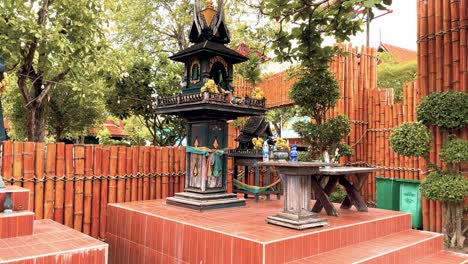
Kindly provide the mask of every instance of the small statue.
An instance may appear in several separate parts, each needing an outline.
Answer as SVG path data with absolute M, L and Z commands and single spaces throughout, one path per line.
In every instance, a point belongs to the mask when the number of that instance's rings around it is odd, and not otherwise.
M 298 157 L 297 146 L 296 144 L 293 144 L 291 148 L 290 155 L 290 161 L 292 162 L 296 162 L 298 161 Z

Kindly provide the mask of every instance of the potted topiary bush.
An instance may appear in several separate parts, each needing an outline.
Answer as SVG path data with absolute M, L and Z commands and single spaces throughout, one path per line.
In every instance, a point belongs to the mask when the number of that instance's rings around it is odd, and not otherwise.
M 352 155 L 352 149 L 341 140 L 350 134 L 350 123 L 348 118 L 344 115 L 339 115 L 335 117 L 327 119 L 326 115 L 327 111 L 335 106 L 339 96 L 339 91 L 338 84 L 332 73 L 327 69 L 321 70 L 304 70 L 298 74 L 299 80 L 293 85 L 289 95 L 292 100 L 299 106 L 299 112 L 303 115 L 311 118 L 313 122 L 300 121 L 293 124 L 293 128 L 301 137 L 307 143 L 310 159 L 315 160 L 322 159 L 323 151 L 328 151 L 331 157 L 337 148 L 339 153 L 336 157 Z
M 440 201 L 442 208 L 442 228 L 446 245 L 453 248 L 463 248 L 465 238 L 462 233 L 467 230 L 463 228 L 463 218 L 464 200 L 468 193 L 468 180 L 461 172 L 461 163 L 468 163 L 468 140 L 456 138 L 455 133 L 468 125 L 468 93 L 450 91 L 442 93 L 433 93 L 423 99 L 417 110 L 417 118 L 419 122 L 405 123 L 394 129 L 389 139 L 393 150 L 403 156 L 419 156 L 425 158 L 430 172 L 422 182 L 420 188 L 422 195 L 428 199 Z M 439 159 L 447 164 L 446 170 L 430 163 L 428 159 L 431 139 L 428 128 L 423 125 L 432 125 L 437 126 L 449 133 L 439 153 Z

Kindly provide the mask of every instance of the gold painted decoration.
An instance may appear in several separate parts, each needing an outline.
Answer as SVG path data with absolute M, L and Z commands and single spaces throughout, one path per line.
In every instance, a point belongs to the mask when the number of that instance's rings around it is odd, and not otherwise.
M 213 2 L 209 0 L 206 3 L 206 9 L 202 11 L 201 12 L 201 13 L 204 17 L 208 27 L 209 26 L 210 26 L 213 19 L 216 15 L 218 13 L 214 10 L 213 6 Z
M 192 175 L 195 177 L 197 177 L 199 173 L 198 168 L 198 159 L 197 159 L 195 164 L 194 167 L 193 172 L 192 170 Z
M 221 57 L 220 56 L 216 56 L 212 58 L 211 58 L 209 63 L 208 70 L 211 70 L 214 63 L 219 62 L 224 66 L 226 72 L 228 72 L 228 65 L 226 61 Z
M 195 138 L 195 140 L 193 144 L 194 147 L 199 147 L 199 143 L 198 138 Z
M 216 149 L 218 149 L 219 145 L 217 138 L 216 137 L 213 143 L 213 147 Z

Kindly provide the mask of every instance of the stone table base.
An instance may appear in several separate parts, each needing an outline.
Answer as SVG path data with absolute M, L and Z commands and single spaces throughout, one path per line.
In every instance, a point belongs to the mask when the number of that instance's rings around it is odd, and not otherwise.
M 294 229 L 298 230 L 302 230 L 315 227 L 324 226 L 328 225 L 329 223 L 327 219 L 321 218 L 312 213 L 308 216 L 300 217 L 301 218 L 285 213 L 280 213 L 275 216 L 268 216 L 266 220 L 269 224 L 277 225 Z

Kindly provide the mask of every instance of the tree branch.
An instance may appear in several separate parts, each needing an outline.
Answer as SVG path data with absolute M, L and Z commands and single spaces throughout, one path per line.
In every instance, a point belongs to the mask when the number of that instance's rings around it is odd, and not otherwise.
M 39 95 L 34 99 L 37 103 L 41 104 L 45 96 L 47 95 L 54 84 L 64 79 L 64 78 L 68 73 L 70 70 L 70 68 L 67 69 L 59 74 L 50 81 L 52 82 L 48 82 L 45 86 L 45 87 Z

